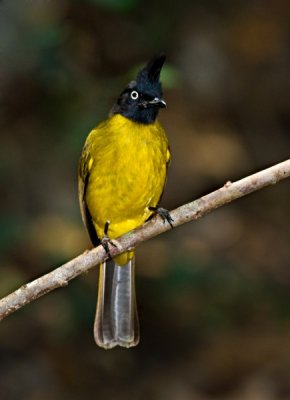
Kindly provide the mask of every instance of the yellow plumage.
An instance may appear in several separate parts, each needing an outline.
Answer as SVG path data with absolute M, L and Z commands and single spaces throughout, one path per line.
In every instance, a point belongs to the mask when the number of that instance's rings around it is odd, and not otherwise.
M 93 129 L 86 140 L 81 160 L 81 169 L 89 174 L 89 178 L 86 189 L 85 201 L 88 208 L 98 237 L 103 238 L 105 224 L 109 220 L 108 236 L 113 239 L 143 224 L 152 214 L 148 207 L 156 207 L 161 196 L 166 178 L 167 167 L 170 157 L 167 138 L 164 130 L 159 122 L 147 125 L 134 122 L 117 113 Z M 127 262 L 126 256 L 119 256 L 118 262 L 122 265 Z
M 156 119 L 159 109 L 165 107 L 166 103 L 162 98 L 162 90 L 159 78 L 165 57 L 161 55 L 153 59 L 139 72 L 135 81 L 131 81 L 121 94 L 111 110 L 110 117 L 93 129 L 86 140 L 80 161 L 79 176 L 79 194 L 82 216 L 92 241 L 95 246 L 101 243 L 108 253 L 112 244 L 111 239 L 115 239 L 127 232 L 141 225 L 156 211 L 172 225 L 172 220 L 167 211 L 158 207 L 165 183 L 170 154 L 165 131 Z M 103 262 L 100 266 L 98 297 L 94 333 L 96 343 L 102 347 L 108 349 L 117 346 L 129 347 L 137 345 L 139 341 L 139 328 L 136 303 L 134 274 L 135 270 L 134 248 L 109 261 Z

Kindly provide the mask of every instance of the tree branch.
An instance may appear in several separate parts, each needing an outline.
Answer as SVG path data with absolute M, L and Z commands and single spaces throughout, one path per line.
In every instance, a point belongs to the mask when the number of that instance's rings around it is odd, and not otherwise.
M 255 191 L 276 183 L 290 176 L 290 159 L 235 182 L 234 183 L 228 182 L 221 188 L 190 203 L 184 205 L 169 213 L 174 220 L 173 225 L 176 227 L 185 223 L 199 218 L 219 207 Z M 14 292 L 5 297 L 0 300 L 0 321 L 20 308 L 49 292 L 57 288 L 67 285 L 70 280 L 96 266 L 106 259 L 107 255 L 101 245 L 89 251 L 86 251 L 82 254 L 47 274 L 29 283 L 24 285 Z M 117 240 L 118 248 L 112 247 L 110 251 L 113 257 L 122 252 L 164 232 L 170 230 L 169 224 L 163 223 L 160 217 L 155 217 L 144 225 L 124 235 Z

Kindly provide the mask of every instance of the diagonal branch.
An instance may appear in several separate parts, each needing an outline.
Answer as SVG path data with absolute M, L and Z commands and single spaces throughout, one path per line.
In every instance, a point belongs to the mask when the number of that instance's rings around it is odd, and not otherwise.
M 276 183 L 290 176 L 290 158 L 288 160 L 232 183 L 228 182 L 221 188 L 192 202 L 184 205 L 176 209 L 170 213 L 174 221 L 174 227 L 178 226 L 201 217 L 217 208 L 255 191 Z M 29 283 L 24 285 L 14 292 L 5 297 L 0 300 L 0 321 L 20 308 L 49 292 L 57 288 L 67 285 L 70 280 L 96 266 L 106 259 L 106 253 L 101 245 L 89 251 L 86 251 L 82 254 L 47 274 Z M 164 224 L 158 216 L 140 227 L 120 237 L 117 242 L 118 248 L 113 247 L 110 251 L 112 256 L 116 255 L 138 245 L 142 242 L 171 229 L 169 224 Z

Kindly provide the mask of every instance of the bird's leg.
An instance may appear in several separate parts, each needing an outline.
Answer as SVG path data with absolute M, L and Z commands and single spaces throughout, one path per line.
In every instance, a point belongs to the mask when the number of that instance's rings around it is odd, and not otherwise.
M 111 221 L 106 221 L 104 228 L 104 235 L 102 239 L 101 240 L 101 244 L 103 247 L 105 251 L 109 258 L 110 259 L 112 258 L 110 252 L 109 245 L 114 246 L 112 247 L 117 247 L 117 245 L 109 238 L 108 233 L 110 222 Z
M 164 223 L 167 221 L 172 229 L 173 229 L 173 225 L 172 222 L 174 222 L 174 221 L 169 212 L 169 211 L 161 207 L 148 207 L 150 211 L 153 211 L 161 217 Z

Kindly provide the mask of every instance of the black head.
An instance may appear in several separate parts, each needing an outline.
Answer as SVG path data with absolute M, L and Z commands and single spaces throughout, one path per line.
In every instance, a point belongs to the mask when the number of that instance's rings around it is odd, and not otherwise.
M 160 55 L 153 58 L 138 74 L 136 80 L 131 81 L 119 97 L 116 103 L 111 110 L 111 114 L 120 114 L 130 119 L 140 123 L 149 124 L 154 122 L 157 116 L 159 109 L 166 107 L 166 103 L 162 98 L 162 87 L 159 79 L 161 70 L 165 60 L 165 55 Z

